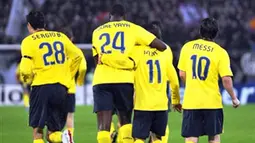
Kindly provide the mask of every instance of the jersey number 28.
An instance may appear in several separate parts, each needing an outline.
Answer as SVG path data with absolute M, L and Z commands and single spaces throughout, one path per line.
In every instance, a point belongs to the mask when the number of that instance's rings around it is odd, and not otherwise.
M 55 63 L 55 61 L 48 61 L 48 59 L 47 58 L 53 55 L 53 49 L 55 54 L 54 53 L 55 59 L 57 64 L 63 64 L 65 61 L 64 47 L 62 42 L 56 41 L 51 45 L 50 43 L 46 42 L 41 43 L 39 46 L 40 50 L 41 49 L 45 47 L 48 48 L 48 52 L 43 55 L 44 65 L 46 66 L 50 65 L 54 65 Z M 60 58 L 59 56 L 60 54 Z
M 192 64 L 192 77 L 193 79 L 197 79 L 197 77 L 201 80 L 206 80 L 206 77 L 207 79 L 210 63 L 210 62 L 209 58 L 208 58 L 204 56 L 200 57 L 201 58 L 197 59 L 197 55 L 193 55 L 191 56 Z M 202 73 L 202 62 L 205 62 L 205 67 L 203 68 L 204 70 Z M 197 60 L 198 60 L 198 64 L 197 65 Z
M 120 31 L 118 33 L 117 31 L 113 39 L 112 44 L 112 48 L 117 49 L 115 50 L 120 50 L 122 54 L 123 52 L 124 54 L 125 49 L 124 42 L 124 32 Z M 113 52 L 110 50 L 105 50 L 105 46 L 109 46 L 107 45 L 111 44 L 110 38 L 110 34 L 108 33 L 104 33 L 99 36 L 99 40 L 103 40 L 105 37 L 105 42 L 101 47 L 101 52 L 104 54 L 110 54 Z M 117 39 L 120 38 L 120 44 L 121 45 L 117 46 Z

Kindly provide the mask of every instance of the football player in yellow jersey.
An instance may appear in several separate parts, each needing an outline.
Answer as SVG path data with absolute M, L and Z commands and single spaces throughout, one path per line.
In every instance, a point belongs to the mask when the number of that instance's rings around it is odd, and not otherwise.
M 153 21 L 153 23 L 152 21 L 149 25 L 148 24 L 146 29 L 153 33 L 157 38 L 161 39 L 162 35 L 160 23 L 159 21 Z M 167 125 L 165 133 L 165 135 L 161 137 L 161 142 L 164 143 L 168 143 L 169 133 L 169 129 L 168 125 Z M 170 112 L 171 99 L 170 94 L 169 82 L 168 80 L 166 87 L 167 85 L 167 89 L 166 91 L 168 98 L 169 102 L 168 100 L 168 108 L 169 106 L 168 112 Z M 153 143 L 157 141 L 158 139 L 157 140 L 157 135 L 155 133 L 151 132 L 149 143 Z M 180 112 L 181 110 L 181 105 L 179 104 L 174 104 L 173 106 L 174 110 L 176 110 Z M 173 60 L 172 51 L 169 55 L 171 56 L 168 57 L 170 60 L 172 64 Z M 171 52 L 171 49 L 170 50 Z
M 120 139 L 121 139 L 123 143 L 132 143 L 133 139 L 131 135 L 131 118 L 133 106 L 133 97 L 134 91 L 133 87 L 134 79 L 134 74 L 133 70 L 123 70 L 114 68 L 108 65 L 102 61 L 102 63 L 97 65 L 95 71 L 93 81 L 94 112 L 98 113 L 97 114 L 98 126 L 98 132 L 97 139 L 99 143 L 111 143 L 110 132 L 110 128 L 112 117 L 112 112 L 113 108 L 116 108 L 119 119 L 121 126 L 119 130 Z M 125 60 L 128 56 L 132 49 L 136 44 L 149 45 L 162 51 L 166 49 L 165 45 L 162 41 L 158 39 L 152 34 L 141 27 L 130 22 L 124 20 L 125 10 L 123 6 L 119 4 L 117 4 L 112 7 L 110 14 L 110 22 L 100 26 L 93 31 L 92 41 L 93 49 L 93 55 L 97 64 L 99 54 L 105 54 L 109 55 L 107 60 L 118 57 L 121 62 L 125 65 Z
M 20 68 L 19 70 L 20 65 L 18 64 L 16 71 L 16 77 L 17 81 L 21 84 L 23 91 L 23 99 L 24 105 L 27 111 L 28 111 L 29 107 L 29 99 L 31 87 L 30 85 L 31 85 L 32 79 L 30 79 L 31 81 L 28 81 L 26 84 L 22 79 L 22 78 L 20 74 Z
M 68 88 L 67 103 L 67 111 L 68 111 L 66 123 L 66 127 L 69 133 L 70 133 L 72 137 L 71 139 L 73 143 L 74 127 L 74 119 L 75 105 L 75 101 L 76 83 L 78 86 L 82 86 L 84 83 L 85 74 L 87 69 L 87 63 L 85 57 L 83 56 L 79 67 L 78 68 L 73 66 L 71 61 L 69 59 L 71 73 L 76 73 L 71 75 L 73 75 L 72 79 L 72 83 L 69 89 Z M 63 28 L 65 29 L 59 30 L 69 37 L 69 38 L 72 42 L 74 39 L 72 30 L 68 28 Z M 80 49 L 81 55 L 83 55 L 82 51 Z M 75 76 L 77 73 L 77 78 L 75 78 Z
M 173 107 L 179 111 L 181 111 L 179 89 L 179 83 L 176 71 L 172 63 L 172 53 L 170 48 L 168 47 L 164 52 L 160 52 L 147 46 L 143 46 L 136 47 L 136 52 L 130 56 L 135 60 L 137 67 L 135 71 L 135 94 L 136 92 L 134 103 L 134 115 L 132 133 L 133 137 L 136 139 L 135 143 L 144 143 L 145 139 L 149 137 L 150 130 L 155 134 L 155 138 L 153 139 L 153 143 L 161 143 L 161 137 L 165 135 L 166 128 L 168 119 L 168 99 L 166 90 L 167 88 L 167 82 L 169 79 L 171 89 L 172 97 L 172 101 Z M 152 23 L 148 25 L 147 24 L 146 29 L 150 31 L 158 37 L 160 37 L 160 31 L 158 27 Z
M 232 72 L 230 66 L 230 61 L 228 53 L 221 47 L 213 41 L 217 34 L 218 30 L 218 26 L 217 21 L 211 18 L 207 18 L 202 21 L 200 27 L 200 31 L 201 39 L 196 40 L 188 42 L 182 47 L 179 61 L 178 65 L 180 77 L 185 84 L 185 89 L 183 105 L 183 110 L 182 135 L 185 139 L 186 143 L 197 143 L 200 136 L 207 135 L 209 143 L 220 143 L 220 135 L 223 129 L 223 111 L 222 98 L 219 90 L 218 81 L 218 77 L 220 76 L 223 82 L 224 87 L 231 96 L 234 108 L 238 107 L 240 103 L 233 91 L 232 78 Z
M 70 143 L 70 137 L 67 130 L 62 133 L 61 131 L 65 125 L 67 114 L 66 108 L 67 94 L 67 90 L 70 86 L 71 78 L 72 77 L 67 59 L 72 61 L 72 66 L 79 66 L 82 59 L 79 49 L 73 44 L 65 34 L 53 31 L 47 31 L 44 29 L 45 25 L 45 19 L 43 13 L 36 11 L 32 11 L 27 16 L 27 25 L 30 35 L 23 40 L 21 44 L 21 51 L 22 57 L 20 65 L 20 72 L 24 82 L 26 82 L 33 77 L 30 103 L 29 120 L 29 124 L 33 129 L 33 135 L 34 143 L 44 143 L 43 138 L 43 129 L 46 124 L 48 130 L 47 135 L 47 140 L 52 143 L 57 143 L 61 142 L 66 143 Z

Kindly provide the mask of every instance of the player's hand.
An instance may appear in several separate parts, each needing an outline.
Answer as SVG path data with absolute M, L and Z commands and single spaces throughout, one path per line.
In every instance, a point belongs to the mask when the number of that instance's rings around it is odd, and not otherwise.
M 98 55 L 98 63 L 96 64 L 102 64 L 102 61 L 101 61 L 103 54 L 102 53 Z
M 182 112 L 182 105 L 180 104 L 173 104 L 172 106 L 175 112 L 176 111 L 180 113 Z
M 237 99 L 239 98 L 234 98 L 236 99 L 232 99 L 232 106 L 235 108 L 239 107 L 240 103 L 241 102 Z

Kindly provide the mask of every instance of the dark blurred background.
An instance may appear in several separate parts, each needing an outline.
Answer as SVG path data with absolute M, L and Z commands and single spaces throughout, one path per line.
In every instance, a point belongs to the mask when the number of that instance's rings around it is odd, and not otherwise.
M 201 19 L 208 17 L 213 17 L 218 20 L 220 27 L 220 32 L 217 38 L 216 42 L 226 49 L 230 55 L 232 69 L 234 73 L 234 83 L 255 83 L 255 0 L 0 0 L 0 44 L 20 44 L 23 38 L 28 35 L 25 16 L 30 10 L 35 9 L 42 10 L 46 16 L 47 22 L 47 29 L 52 30 L 57 30 L 64 27 L 71 27 L 75 36 L 75 43 L 91 43 L 92 31 L 99 25 L 108 21 L 109 17 L 108 12 L 112 5 L 116 3 L 121 3 L 125 5 L 128 14 L 126 19 L 140 25 L 155 20 L 160 21 L 163 29 L 163 39 L 172 49 L 174 53 L 174 64 L 176 65 L 179 57 L 179 53 L 182 46 L 187 41 L 199 38 L 198 30 Z M 1 49 L 0 60 L 0 81 L 7 83 L 11 80 L 4 80 L 9 74 L 11 76 L 18 60 L 18 52 L 8 51 L 8 48 Z M 91 52 L 88 46 L 84 52 L 88 61 L 88 82 L 90 82 L 92 74 L 94 68 Z

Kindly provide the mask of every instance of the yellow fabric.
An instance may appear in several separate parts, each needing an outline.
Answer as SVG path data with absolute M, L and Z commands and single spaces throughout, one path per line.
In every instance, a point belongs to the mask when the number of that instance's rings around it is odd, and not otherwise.
M 119 133 L 118 136 L 120 136 L 120 142 L 123 143 L 134 143 L 134 140 L 132 136 L 132 124 L 127 124 L 123 126 L 122 125 L 119 129 Z
M 144 140 L 139 139 L 135 139 L 137 140 L 133 143 L 144 143 Z
M 176 104 L 180 103 L 179 87 L 179 83 L 177 74 L 175 69 L 172 63 L 172 50 L 168 47 L 164 52 L 160 52 L 147 46 L 140 46 L 136 48 L 136 53 L 130 56 L 136 61 L 137 65 L 135 72 L 135 82 L 136 96 L 134 102 L 134 109 L 137 110 L 155 111 L 158 110 L 168 110 L 168 99 L 166 94 L 167 84 L 168 79 L 170 84 L 172 99 L 172 104 Z
M 162 141 L 158 139 L 154 141 L 152 142 L 154 143 L 162 143 Z
M 67 57 L 74 63 L 73 65 L 79 66 L 82 59 L 82 55 L 80 55 L 79 49 L 71 42 L 67 36 L 59 32 L 49 31 L 42 31 L 34 33 L 28 36 L 22 41 L 21 46 L 21 51 L 22 57 L 20 65 L 20 72 L 25 82 L 30 78 L 33 77 L 32 85 L 39 85 L 57 83 L 64 85 L 69 88 L 71 82 L 70 82 L 72 75 L 71 76 L 69 65 L 67 61 Z
M 113 122 L 111 122 L 110 134 L 111 134 L 115 131 L 115 127 Z
M 166 133 L 165 131 L 165 136 L 162 137 L 162 143 L 168 143 L 169 135 L 169 126 L 167 124 Z M 153 143 L 154 143 L 154 142 L 153 141 Z
M 110 132 L 106 131 L 99 131 L 97 135 L 97 139 L 98 143 L 111 143 Z
M 75 76 L 78 71 L 77 84 L 78 85 L 80 86 L 84 84 L 85 72 L 86 74 L 87 67 L 87 63 L 85 58 L 81 50 L 79 48 L 79 52 L 81 56 L 82 54 L 82 59 L 79 66 L 78 66 L 75 64 L 70 60 L 68 60 L 69 65 L 71 73 L 72 73 L 72 78 L 70 88 L 68 89 L 68 93 L 73 94 L 76 92 L 76 89 Z
M 49 138 L 51 142 L 56 143 L 61 143 L 62 141 L 62 132 L 56 131 L 58 132 L 54 132 L 49 135 Z
M 34 142 L 32 143 L 44 143 L 44 140 L 42 139 L 37 139 L 32 141 Z
M 185 143 L 195 143 L 192 141 L 185 141 Z
M 185 109 L 213 109 L 222 108 L 222 98 L 219 90 L 218 81 L 218 76 L 232 76 L 232 72 L 230 66 L 230 61 L 228 53 L 224 49 L 214 42 L 199 39 L 197 40 L 191 41 L 185 44 L 182 48 L 178 65 L 178 68 L 182 71 L 186 72 L 186 84 L 184 96 L 183 107 Z
M 23 85 L 23 86 L 27 86 L 27 84 L 31 84 L 33 79 L 33 76 L 32 76 L 28 79 L 27 80 L 25 84 L 23 77 L 22 79 L 22 77 L 20 73 L 20 62 L 17 66 L 16 71 L 16 75 L 18 79 Z
M 149 45 L 156 37 L 152 34 L 141 27 L 137 25 L 127 21 L 121 20 L 123 21 L 119 21 L 109 22 L 95 29 L 92 36 L 92 43 L 93 47 L 92 51 L 94 56 L 104 54 L 111 55 L 104 60 L 108 61 L 112 59 L 116 59 L 118 56 L 118 61 L 113 64 L 121 64 L 126 65 L 125 63 L 128 56 L 131 51 L 136 44 Z M 97 65 L 96 69 L 94 74 L 93 85 L 107 83 L 134 83 L 134 75 L 133 71 L 130 71 L 117 69 L 107 65 L 103 59 L 102 61 L 103 65 Z
M 118 131 L 117 141 L 116 139 L 117 143 L 123 143 L 121 139 L 122 136 L 120 131 Z
M 26 93 L 24 93 L 23 97 L 24 105 L 25 107 L 29 107 L 29 95 Z

